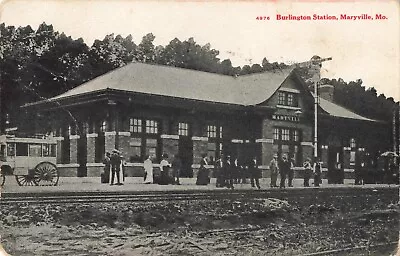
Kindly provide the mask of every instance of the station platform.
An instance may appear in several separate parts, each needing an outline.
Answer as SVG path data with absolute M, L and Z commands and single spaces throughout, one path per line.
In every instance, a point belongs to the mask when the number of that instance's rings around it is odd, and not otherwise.
M 217 179 L 212 178 L 210 184 L 205 186 L 196 185 L 196 178 L 181 178 L 180 181 L 181 185 L 169 185 L 147 184 L 143 184 L 143 178 L 139 177 L 126 177 L 123 185 L 119 186 L 115 185 L 111 186 L 108 184 L 100 183 L 100 177 L 60 177 L 59 184 L 56 186 L 19 186 L 16 181 L 14 176 L 7 176 L 6 181 L 1 190 L 2 193 L 24 193 L 57 192 L 86 192 L 129 191 L 174 191 L 197 190 L 201 190 L 205 191 L 210 190 L 227 190 L 227 188 L 217 188 L 215 184 Z M 399 187 L 399 185 L 391 184 L 376 184 L 354 185 L 354 179 L 345 179 L 343 184 L 328 184 L 327 180 L 323 179 L 322 185 L 318 189 L 331 188 L 355 187 L 359 188 L 390 187 Z M 286 189 L 296 189 L 300 188 L 309 189 L 316 189 L 313 186 L 313 180 L 310 180 L 310 187 L 303 187 L 303 179 L 294 179 L 293 183 L 293 187 L 286 187 Z M 260 181 L 261 190 L 279 190 L 279 188 L 270 188 L 270 178 L 262 178 Z M 256 188 L 251 187 L 250 180 L 248 179 L 246 184 L 235 184 L 235 190 L 258 190 Z M 279 178 L 277 184 L 279 186 Z

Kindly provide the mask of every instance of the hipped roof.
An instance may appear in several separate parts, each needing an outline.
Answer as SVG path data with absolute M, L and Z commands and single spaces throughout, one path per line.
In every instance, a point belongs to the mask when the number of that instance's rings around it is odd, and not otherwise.
M 28 104 L 26 106 L 39 104 L 43 102 L 52 102 L 64 99 L 76 97 L 90 93 L 104 91 L 109 89 L 129 92 L 180 98 L 245 106 L 254 106 L 266 101 L 274 94 L 293 71 L 294 67 L 235 77 L 224 75 L 168 66 L 139 63 L 134 62 L 93 79 L 64 93 L 45 101 Z M 320 98 L 320 107 L 329 114 L 336 117 L 346 118 L 367 121 L 376 121 L 357 114 L 338 105 Z
M 108 89 L 157 95 L 166 96 L 205 101 L 231 104 L 247 106 L 250 105 L 256 105 L 271 97 L 272 95 L 289 75 L 293 69 L 278 70 L 274 72 L 266 72 L 257 74 L 235 77 L 180 68 L 140 63 L 130 63 L 130 64 L 112 71 L 96 78 L 64 93 L 50 99 L 52 101 Z

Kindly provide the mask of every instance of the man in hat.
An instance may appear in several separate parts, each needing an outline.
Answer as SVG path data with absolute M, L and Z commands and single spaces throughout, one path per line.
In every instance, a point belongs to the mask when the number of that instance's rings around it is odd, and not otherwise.
M 304 187 L 309 187 L 309 179 L 311 178 L 312 170 L 311 159 L 308 157 L 304 163 L 303 165 L 304 169 Z
M 271 181 L 270 186 L 273 187 L 277 187 L 276 182 L 277 182 L 277 178 L 279 170 L 278 163 L 278 155 L 276 154 L 274 154 L 273 158 L 270 163 L 269 166 L 269 167 L 271 174 Z
M 111 155 L 110 152 L 106 152 L 105 157 L 103 161 L 104 167 L 104 171 L 101 176 L 101 183 L 109 183 L 110 174 L 111 166 L 111 158 L 110 160 Z
M 319 187 L 322 182 L 321 179 L 321 163 L 319 158 L 316 158 L 314 165 L 313 172 L 314 170 L 314 185 L 315 187 Z
M 259 180 L 261 176 L 260 169 L 259 171 L 257 158 L 255 155 L 249 163 L 249 169 L 251 177 L 251 186 L 253 187 L 257 186 L 258 189 L 260 189 L 260 185 Z
M 216 187 L 224 187 L 225 185 L 224 175 L 223 171 L 223 156 L 221 153 L 221 156 L 215 161 L 214 165 L 214 169 L 216 173 Z
M 227 155 L 225 163 L 223 165 L 225 177 L 225 183 L 229 189 L 234 189 L 233 180 L 233 172 L 232 167 L 233 169 L 233 164 L 231 161 L 230 155 Z
M 285 188 L 286 177 L 290 170 L 290 163 L 286 154 L 283 154 L 282 159 L 278 164 L 279 166 L 280 178 L 281 176 L 280 183 L 280 188 Z
M 115 174 L 117 177 L 117 181 L 116 185 L 123 185 L 120 181 L 120 177 L 121 165 L 122 161 L 121 159 L 120 152 L 116 149 L 115 148 L 112 152 L 110 159 L 111 167 L 111 181 L 110 185 L 114 185 L 114 180 Z

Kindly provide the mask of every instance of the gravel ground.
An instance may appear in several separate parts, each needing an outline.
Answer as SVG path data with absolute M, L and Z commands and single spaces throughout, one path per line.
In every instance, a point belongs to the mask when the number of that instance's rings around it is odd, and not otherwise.
M 297 201 L 289 201 L 272 198 L 247 200 L 222 200 L 137 203 L 107 203 L 64 205 L 23 205 L 1 206 L 0 229 L 2 243 L 8 253 L 15 256 L 27 255 L 190 255 L 296 255 L 356 246 L 364 246 L 399 241 L 399 205 L 396 200 L 388 198 L 360 197 L 350 200 L 332 197 L 329 203 L 321 199 L 312 199 Z M 388 246 L 376 251 L 371 251 L 370 255 L 389 255 L 393 250 L 393 246 Z M 351 254 L 347 253 L 342 255 L 368 255 L 367 251 Z

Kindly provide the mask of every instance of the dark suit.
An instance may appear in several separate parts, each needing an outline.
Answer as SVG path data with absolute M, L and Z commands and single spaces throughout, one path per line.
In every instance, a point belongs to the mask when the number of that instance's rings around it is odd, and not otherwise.
M 285 188 L 285 183 L 286 177 L 290 170 L 290 162 L 287 160 L 281 160 L 279 163 L 280 178 L 280 188 Z
M 249 162 L 249 169 L 251 177 L 251 185 L 253 188 L 256 184 L 257 188 L 260 188 L 259 179 L 261 176 L 261 175 L 260 171 L 258 167 L 258 163 L 256 159 L 254 159 Z
M 234 169 L 233 171 L 234 166 L 230 160 L 226 160 L 224 164 L 223 163 L 223 168 L 225 176 L 225 184 L 226 184 L 228 188 L 234 188 L 233 183 Z
M 179 181 L 180 175 L 180 173 L 182 165 L 181 160 L 180 161 L 179 157 L 174 157 L 173 162 L 172 160 L 173 176 L 174 180 L 173 183 L 176 184 L 180 184 L 180 179 Z
M 224 176 L 223 163 L 221 159 L 219 159 L 215 162 L 214 169 L 216 173 L 216 187 L 221 187 L 225 186 Z
M 113 153 L 111 156 L 110 160 L 111 166 L 112 171 L 111 184 L 114 184 L 114 180 L 115 174 L 117 177 L 117 184 L 121 184 L 120 179 L 120 170 L 121 162 L 122 164 L 121 158 L 119 154 Z

